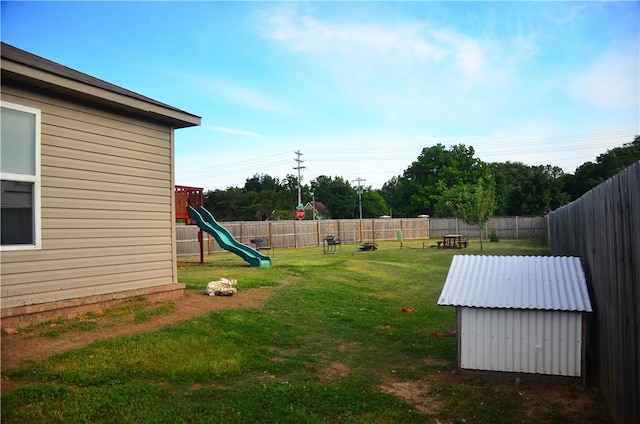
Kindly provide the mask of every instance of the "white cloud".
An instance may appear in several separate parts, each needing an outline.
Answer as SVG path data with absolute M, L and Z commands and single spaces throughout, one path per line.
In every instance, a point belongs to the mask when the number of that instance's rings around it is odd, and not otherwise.
M 218 132 L 227 134 L 261 138 L 265 137 L 264 135 L 251 131 L 246 130 L 229 128 L 225 127 L 212 127 L 206 126 L 208 127 L 204 127 Z
M 415 140 L 426 144 L 436 144 L 439 142 L 440 138 L 429 135 L 424 134 L 420 134 L 415 137 Z
M 551 19 L 558 25 L 564 25 L 572 22 L 578 18 L 583 10 L 588 6 L 584 4 L 582 5 L 571 5 L 568 10 L 565 14 L 556 16 Z
M 600 57 L 581 75 L 576 76 L 568 85 L 569 94 L 578 99 L 586 101 L 602 109 L 627 110 L 631 108 L 638 110 L 640 103 L 640 77 L 639 54 L 637 47 L 624 50 L 618 50 L 607 52 Z
M 214 80 L 216 81 L 209 81 L 207 85 L 216 93 L 230 100 L 247 106 L 256 109 L 286 114 L 291 114 L 290 108 L 285 104 L 260 93 L 240 84 L 228 81 Z
M 478 81 L 485 81 L 491 75 L 487 65 L 488 49 L 488 45 L 480 40 L 477 40 L 452 31 L 444 30 L 433 32 L 434 38 L 441 41 L 451 52 L 455 62 L 455 67 L 464 75 Z
M 187 79 L 192 86 L 197 87 L 200 92 L 204 91 L 208 92 L 212 95 L 249 108 L 287 115 L 292 115 L 292 108 L 288 105 L 280 101 L 251 88 L 241 83 L 233 81 L 221 79 L 204 77 L 196 75 L 181 75 L 181 77 Z
M 452 28 L 433 23 L 428 20 L 409 17 L 378 20 L 374 21 L 349 14 L 349 21 L 343 18 L 344 14 L 333 16 L 316 14 L 295 6 L 263 10 L 256 30 L 267 40 L 271 40 L 277 49 L 298 55 L 309 72 L 326 78 L 321 87 L 327 92 L 337 93 L 356 108 L 374 110 L 373 114 L 379 116 L 393 110 L 397 117 L 433 116 L 460 108 L 461 104 L 472 105 L 480 101 L 499 82 L 503 83 L 521 62 L 518 57 L 525 59 L 530 55 L 517 55 L 509 48 L 494 40 L 470 36 Z M 534 48 L 528 45 L 527 52 Z
M 427 40 L 421 35 L 423 29 L 422 25 L 409 22 L 392 24 L 346 23 L 335 23 L 323 21 L 310 16 L 302 16 L 290 10 L 279 9 L 271 12 L 263 22 L 260 30 L 265 37 L 279 42 L 286 48 L 294 51 L 317 55 L 340 55 L 346 57 L 361 57 L 365 56 L 377 60 L 395 60 L 399 57 L 414 60 L 433 60 L 438 61 L 448 54 L 445 50 Z

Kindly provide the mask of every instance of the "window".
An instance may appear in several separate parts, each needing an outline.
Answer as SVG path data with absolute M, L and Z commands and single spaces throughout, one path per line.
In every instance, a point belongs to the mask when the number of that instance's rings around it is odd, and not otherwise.
M 40 110 L 6 102 L 0 102 L 1 107 L 0 120 L 0 178 L 1 182 L 0 201 L 1 214 L 0 219 L 0 227 L 1 250 L 37 249 L 41 248 L 40 192 Z

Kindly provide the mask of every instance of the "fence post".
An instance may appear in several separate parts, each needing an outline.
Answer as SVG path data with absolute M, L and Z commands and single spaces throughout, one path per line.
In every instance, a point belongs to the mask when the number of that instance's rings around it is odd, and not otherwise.
M 203 230 L 200 229 L 198 232 L 199 251 L 200 255 L 200 263 L 202 264 L 204 263 L 203 248 Z
M 372 242 L 376 243 L 375 242 L 376 240 L 375 237 L 376 232 L 375 229 L 375 222 L 372 218 L 371 223 L 372 221 Z
M 515 216 L 515 238 L 518 239 L 519 237 L 518 219 L 518 216 Z
M 275 241 L 273 238 L 273 222 L 271 221 L 269 221 L 268 228 L 269 240 L 269 244 L 272 249 L 275 247 Z
M 425 219 L 426 225 L 425 231 L 426 237 L 426 239 L 430 239 L 430 218 L 428 215 Z

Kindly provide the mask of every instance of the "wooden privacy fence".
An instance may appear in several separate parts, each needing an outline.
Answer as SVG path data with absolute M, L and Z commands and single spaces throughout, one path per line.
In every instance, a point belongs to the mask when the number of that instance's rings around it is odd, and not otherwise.
M 577 200 L 549 214 L 548 219 L 549 235 L 548 240 L 552 255 L 580 256 L 587 279 L 593 310 L 587 322 L 587 372 L 594 372 L 616 423 L 640 423 L 640 161 L 593 189 Z
M 240 242 L 252 246 L 251 240 L 261 236 L 269 239 L 272 248 L 292 248 L 318 246 L 322 244 L 325 237 L 332 236 L 340 238 L 343 243 L 355 243 L 359 241 L 371 241 L 396 240 L 398 236 L 398 231 L 402 231 L 403 237 L 407 239 L 427 239 L 429 234 L 429 218 L 404 218 L 400 219 L 385 219 L 296 221 L 292 220 L 274 221 L 237 221 L 220 223 Z M 193 256 L 199 254 L 198 227 L 194 226 L 176 225 L 177 251 L 177 256 Z M 225 252 L 205 234 L 205 253 L 211 254 Z
M 545 239 L 547 234 L 546 223 L 544 216 L 510 216 L 506 217 L 492 217 L 483 229 L 483 237 L 486 238 L 494 231 L 499 238 L 511 238 L 515 239 L 522 238 L 538 238 Z M 476 226 L 472 226 L 457 218 L 429 218 L 429 238 L 440 238 L 446 234 L 461 234 L 469 238 L 479 238 L 479 230 Z
M 234 221 L 221 223 L 239 242 L 253 246 L 250 240 L 260 237 L 268 238 L 272 248 L 310 247 L 322 245 L 323 239 L 328 236 L 339 237 L 344 243 L 366 241 L 373 242 L 389 240 L 397 240 L 400 231 L 404 240 L 416 240 L 432 238 L 440 238 L 445 234 L 462 234 L 469 238 L 478 238 L 478 229 L 455 218 L 386 218 L 374 219 L 299 221 L 290 220 L 276 221 Z M 486 238 L 493 230 L 501 238 L 545 238 L 547 233 L 545 218 L 540 216 L 532 217 L 495 217 L 490 220 L 484 230 Z M 197 226 L 177 225 L 177 256 L 194 256 L 199 254 L 198 231 Z M 205 234 L 205 253 L 209 254 L 225 252 Z

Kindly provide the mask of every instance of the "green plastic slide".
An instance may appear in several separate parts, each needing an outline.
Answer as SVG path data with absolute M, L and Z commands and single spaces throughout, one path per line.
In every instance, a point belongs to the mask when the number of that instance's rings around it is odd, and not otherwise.
M 271 266 L 271 257 L 262 254 L 253 248 L 237 241 L 229 231 L 218 223 L 210 212 L 200 205 L 197 210 L 188 205 L 187 210 L 190 216 L 202 230 L 213 236 L 220 246 L 224 249 L 238 255 L 247 262 L 252 267 L 267 267 Z

